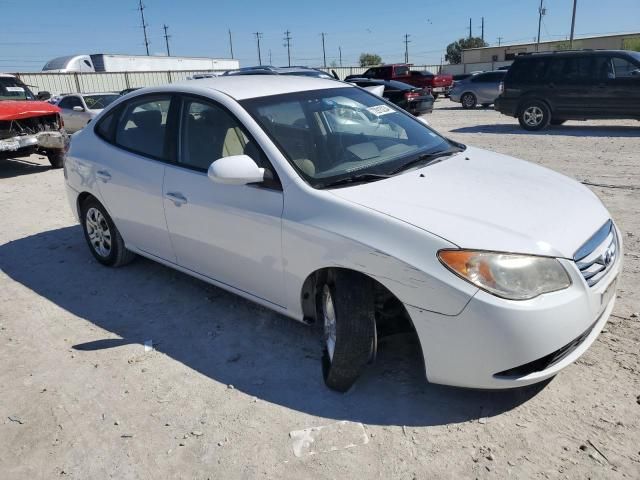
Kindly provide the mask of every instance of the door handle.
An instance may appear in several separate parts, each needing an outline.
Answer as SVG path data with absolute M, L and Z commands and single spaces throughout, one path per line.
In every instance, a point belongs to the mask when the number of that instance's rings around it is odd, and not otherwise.
M 178 192 L 166 192 L 165 197 L 172 201 L 174 205 L 178 207 L 187 203 L 188 202 L 186 197 L 182 194 Z
M 104 170 L 98 170 L 96 173 L 97 178 L 106 183 L 107 182 L 112 178 L 110 173 L 108 171 Z

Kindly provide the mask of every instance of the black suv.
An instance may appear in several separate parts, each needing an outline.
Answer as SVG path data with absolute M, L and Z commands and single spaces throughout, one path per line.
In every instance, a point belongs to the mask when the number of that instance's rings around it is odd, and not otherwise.
M 504 79 L 503 92 L 495 103 L 495 109 L 504 114 L 517 117 L 522 127 L 527 130 L 541 130 L 550 124 L 559 125 L 570 119 L 578 120 L 595 119 L 640 119 L 640 53 L 628 51 L 582 50 L 524 55 L 516 58 Z

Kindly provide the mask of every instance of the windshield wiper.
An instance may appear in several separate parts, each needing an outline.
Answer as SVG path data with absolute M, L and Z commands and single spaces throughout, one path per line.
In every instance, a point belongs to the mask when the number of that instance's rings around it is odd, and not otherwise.
M 362 173 L 360 174 L 356 174 L 346 177 L 341 178 L 335 181 L 327 183 L 322 185 L 322 188 L 332 187 L 346 184 L 362 182 L 379 180 L 384 179 L 391 177 L 391 175 L 382 174 L 366 173 Z
M 417 157 L 410 160 L 394 170 L 389 173 L 389 175 L 394 175 L 402 171 L 419 164 L 425 162 L 425 165 L 435 163 L 434 161 L 440 158 L 457 153 L 462 150 L 454 149 L 448 149 L 443 151 L 431 153 L 426 153 L 422 154 Z

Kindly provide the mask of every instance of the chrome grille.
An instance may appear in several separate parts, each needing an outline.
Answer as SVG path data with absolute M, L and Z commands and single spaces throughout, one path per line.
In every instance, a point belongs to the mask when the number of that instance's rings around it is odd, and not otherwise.
M 597 284 L 601 278 L 605 276 L 615 262 L 618 252 L 618 243 L 615 229 L 611 220 L 601 227 L 574 255 L 574 260 L 582 275 L 589 286 L 593 286 Z

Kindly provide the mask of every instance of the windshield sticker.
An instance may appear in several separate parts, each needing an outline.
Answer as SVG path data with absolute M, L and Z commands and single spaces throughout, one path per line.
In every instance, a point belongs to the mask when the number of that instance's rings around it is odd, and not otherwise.
M 23 87 L 13 86 L 7 86 L 5 88 L 7 92 L 23 92 L 25 91 Z
M 366 110 L 371 113 L 377 116 L 381 116 L 386 114 L 395 113 L 395 110 L 385 105 L 375 105 L 377 106 L 368 107 Z

